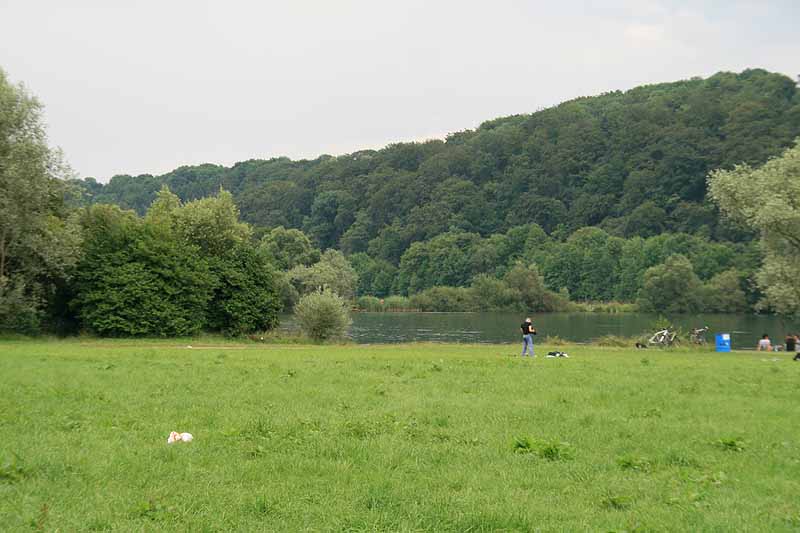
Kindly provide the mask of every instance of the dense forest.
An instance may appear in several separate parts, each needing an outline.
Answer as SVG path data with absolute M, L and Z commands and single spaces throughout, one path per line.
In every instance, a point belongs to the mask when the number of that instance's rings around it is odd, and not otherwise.
M 785 150 L 800 133 L 800 95 L 793 79 L 758 69 L 643 87 L 577 99 L 535 113 L 494 119 L 473 130 L 451 134 L 444 140 L 394 144 L 382 149 L 298 161 L 282 158 L 241 162 L 229 168 L 212 164 L 182 167 L 162 176 L 115 176 L 105 185 L 90 178 L 78 181 L 82 203 L 112 203 L 144 213 L 164 184 L 185 202 L 215 194 L 221 188 L 232 192 L 243 219 L 256 227 L 256 236 L 278 226 L 301 229 L 319 249 L 336 248 L 349 256 L 361 275 L 358 294 L 411 294 L 436 286 L 469 286 L 479 274 L 502 277 L 516 261 L 534 262 L 551 290 L 566 290 L 575 300 L 634 300 L 642 286 L 644 272 L 677 252 L 688 257 L 703 282 L 734 268 L 751 303 L 757 298 L 747 280 L 759 263 L 757 247 L 748 244 L 756 235 L 724 218 L 706 196 L 706 177 L 712 170 L 744 163 L 758 165 Z
M 800 133 L 800 96 L 794 80 L 758 69 L 739 73 L 720 73 L 711 77 L 643 87 L 573 100 L 546 110 L 488 121 L 473 131 L 453 133 L 444 140 L 393 144 L 383 149 L 362 151 L 337 157 L 322 156 L 314 160 L 293 161 L 286 158 L 244 161 L 229 168 L 210 164 L 182 167 L 162 176 L 114 176 L 106 186 L 90 178 L 81 181 L 85 202 L 112 203 L 144 213 L 164 183 L 184 201 L 212 195 L 221 187 L 231 191 L 245 221 L 262 228 L 281 226 L 303 229 L 322 249 L 337 248 L 347 253 L 364 252 L 397 265 L 409 244 L 455 230 L 489 236 L 533 221 L 550 234 L 565 236 L 584 226 L 597 226 L 619 237 L 650 237 L 668 231 L 701 235 L 716 240 L 742 240 L 748 236 L 720 220 L 716 209 L 706 201 L 706 177 L 711 170 L 741 163 L 759 164 L 781 153 Z
M 57 154 L 46 146 L 39 103 L 22 88 L 9 85 L 0 69 L 0 156 L 0 329 L 35 331 L 42 327 L 110 335 L 174 335 L 206 330 L 240 334 L 272 328 L 280 308 L 287 310 L 322 287 L 365 308 L 443 310 L 515 309 L 522 310 L 564 310 L 578 302 L 635 302 L 641 310 L 661 312 L 772 310 L 794 312 L 774 296 L 787 293 L 784 244 L 798 238 L 794 219 L 765 222 L 736 207 L 782 195 L 793 186 L 798 148 L 786 151 L 800 135 L 800 94 L 794 81 L 782 75 L 754 69 L 576 99 L 532 114 L 496 119 L 446 138 L 301 161 L 282 158 L 241 162 L 229 168 L 210 164 L 183 167 L 161 176 L 114 176 L 106 185 L 91 178 L 65 180 Z M 767 189 L 737 189 L 756 167 L 773 160 L 762 181 Z M 713 171 L 721 178 L 713 202 L 707 191 L 707 180 Z M 797 212 L 790 198 L 782 211 Z

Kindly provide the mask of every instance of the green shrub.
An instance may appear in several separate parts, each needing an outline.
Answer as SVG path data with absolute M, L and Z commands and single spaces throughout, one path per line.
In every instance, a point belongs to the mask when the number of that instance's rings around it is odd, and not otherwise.
M 539 273 L 535 265 L 528 266 L 518 263 L 509 270 L 504 277 L 503 281 L 516 295 L 518 303 L 514 305 L 517 309 L 527 311 L 542 311 L 549 312 L 566 310 L 569 304 L 567 296 L 548 290 L 545 286 L 543 277 Z
M 226 251 L 219 257 L 211 261 L 211 270 L 216 279 L 213 296 L 208 308 L 208 328 L 232 336 L 236 336 L 273 329 L 278 323 L 278 313 L 281 307 L 280 297 L 274 282 L 272 270 L 263 255 L 258 254 L 252 246 L 238 245 Z
M 639 292 L 638 304 L 641 310 L 645 312 L 688 313 L 696 312 L 702 309 L 702 283 L 695 273 L 691 262 L 684 255 L 676 254 L 667 258 L 664 263 L 647 269 L 644 274 L 642 287 Z
M 359 310 L 373 312 L 392 311 L 396 312 L 413 310 L 412 304 L 408 297 L 395 295 L 382 299 L 375 296 L 362 296 L 358 298 L 356 304 Z
M 358 281 L 358 275 L 344 255 L 337 250 L 330 249 L 325 251 L 318 262 L 310 266 L 298 265 L 291 269 L 288 274 L 290 280 L 300 294 L 310 293 L 321 287 L 329 287 L 339 295 L 349 300 L 354 297 Z
M 622 313 L 635 312 L 639 309 L 635 303 L 629 303 L 623 302 L 611 301 L 609 302 L 572 302 L 569 306 L 569 311 L 599 313 L 607 313 L 611 314 Z
M 548 290 L 543 293 L 542 300 L 543 311 L 550 312 L 566 311 L 569 306 L 569 302 L 562 294 Z
M 325 288 L 320 290 L 314 291 L 301 297 L 294 310 L 297 321 L 301 326 L 305 334 L 315 341 L 323 341 L 327 339 L 343 336 L 351 322 L 348 306 L 345 300 L 329 289 Z
M 670 320 L 662 315 L 659 315 L 656 319 L 651 322 L 649 327 L 652 332 L 659 331 L 665 329 L 673 331 L 676 329 Z
M 435 312 L 458 312 L 473 311 L 477 309 L 471 289 L 460 287 L 450 287 L 442 286 L 440 287 L 433 287 L 425 290 L 412 296 L 410 300 L 412 306 L 422 311 Z
M 364 311 L 376 312 L 385 310 L 384 309 L 380 299 L 374 296 L 362 296 L 357 299 L 356 305 L 358 309 Z
M 473 298 L 476 304 L 477 308 L 483 311 L 506 310 L 514 310 L 523 311 L 524 309 L 518 296 L 518 292 L 512 289 L 502 280 L 486 274 L 482 274 L 474 277 L 471 287 Z
M 731 313 L 740 313 L 745 311 L 747 307 L 747 298 L 742 288 L 744 276 L 734 268 L 716 275 L 704 285 L 702 291 L 704 312 Z
M 411 301 L 407 297 L 395 295 L 387 297 L 384 301 L 384 309 L 390 311 L 403 311 L 412 310 L 413 308 Z
M 82 222 L 86 238 L 84 255 L 77 265 L 75 280 L 76 297 L 72 304 L 79 314 L 83 327 L 101 336 L 185 336 L 197 334 L 205 325 L 207 306 L 212 296 L 215 280 L 207 261 L 196 246 L 187 244 L 177 239 L 174 235 L 151 224 L 146 225 L 132 213 L 108 206 L 92 206 Z
M 348 259 L 356 272 L 358 277 L 357 294 L 364 295 L 370 295 L 378 297 L 385 297 L 390 294 L 397 272 L 397 268 L 392 264 L 385 260 L 371 257 L 365 253 L 361 252 L 348 256 Z
M 25 334 L 33 334 L 38 332 L 40 324 L 40 312 L 37 308 L 36 301 L 26 294 L 24 282 L 14 283 L 7 278 L 0 277 L 0 332 L 15 332 Z
M 300 297 L 300 294 L 292 284 L 289 277 L 288 272 L 274 271 L 274 277 L 275 289 L 280 300 L 281 306 L 284 311 L 289 312 L 293 309 Z

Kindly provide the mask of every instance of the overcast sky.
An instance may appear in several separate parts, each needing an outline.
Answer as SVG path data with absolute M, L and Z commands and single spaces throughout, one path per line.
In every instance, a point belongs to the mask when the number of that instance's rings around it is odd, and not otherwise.
M 114 174 L 164 173 L 184 164 L 217 163 L 228 165 L 241 160 L 282 156 L 306 158 L 380 147 L 391 142 L 439 138 L 499 116 L 531 112 L 577 96 L 758 66 L 795 77 L 800 73 L 800 0 L 607 0 L 599 1 L 445 0 L 355 0 L 229 1 L 126 0 L 68 1 L 0 0 L 0 65 L 13 81 L 21 81 L 43 102 L 51 143 L 61 147 L 76 173 L 106 181 Z

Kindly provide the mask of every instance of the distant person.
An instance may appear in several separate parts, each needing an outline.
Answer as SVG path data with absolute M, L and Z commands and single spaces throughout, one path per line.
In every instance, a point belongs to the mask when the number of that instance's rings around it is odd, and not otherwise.
M 757 351 L 771 351 L 772 349 L 771 342 L 769 338 L 768 334 L 764 333 L 759 341 L 757 347 Z
M 785 352 L 796 352 L 796 336 L 793 334 L 787 334 L 787 335 L 784 341 Z
M 795 361 L 800 361 L 800 337 L 796 334 L 794 335 L 795 345 L 795 349 L 796 353 L 794 358 L 792 359 Z
M 530 353 L 530 357 L 535 357 L 534 350 L 534 345 L 533 336 L 536 335 L 536 329 L 532 327 L 532 323 L 531 318 L 526 318 L 522 324 L 521 329 L 523 337 L 523 342 L 522 357 L 525 357 L 529 349 Z

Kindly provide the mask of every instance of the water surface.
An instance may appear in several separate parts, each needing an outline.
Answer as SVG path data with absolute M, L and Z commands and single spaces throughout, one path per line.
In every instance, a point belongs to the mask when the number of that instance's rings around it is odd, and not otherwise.
M 526 316 L 517 313 L 499 312 L 465 313 L 376 313 L 362 312 L 352 314 L 353 322 L 348 335 L 357 343 L 394 343 L 420 341 L 477 343 L 519 343 L 519 326 Z M 651 329 L 658 316 L 639 313 L 548 313 L 531 315 L 540 337 L 554 335 L 573 342 L 589 342 L 603 335 L 637 336 Z M 708 341 L 714 343 L 714 333 L 731 333 L 734 348 L 753 348 L 763 333 L 768 333 L 774 342 L 782 343 L 787 332 L 800 332 L 800 322 L 767 315 L 702 314 L 698 315 L 678 315 L 669 317 L 676 326 L 685 330 L 709 325 Z M 297 327 L 291 317 L 283 317 L 282 328 L 291 330 Z

